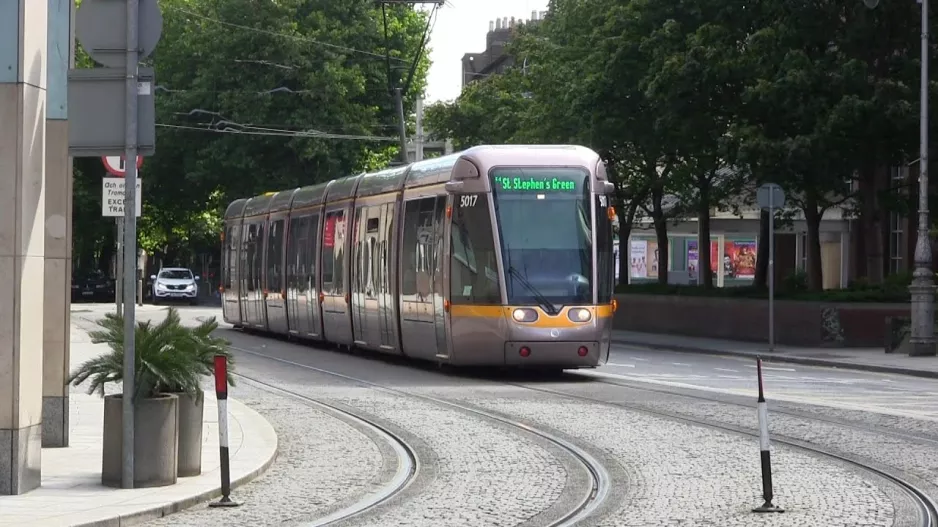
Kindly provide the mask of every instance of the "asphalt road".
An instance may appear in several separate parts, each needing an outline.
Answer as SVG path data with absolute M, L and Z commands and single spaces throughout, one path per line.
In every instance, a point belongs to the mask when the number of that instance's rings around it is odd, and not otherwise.
M 767 400 L 785 401 L 938 421 L 938 380 L 898 375 L 789 364 L 763 364 L 764 389 Z M 708 392 L 753 397 L 757 396 L 757 371 L 755 361 L 748 358 L 719 356 L 681 352 L 673 352 L 614 344 L 608 365 L 592 371 L 582 371 L 575 374 L 609 377 L 613 379 Z

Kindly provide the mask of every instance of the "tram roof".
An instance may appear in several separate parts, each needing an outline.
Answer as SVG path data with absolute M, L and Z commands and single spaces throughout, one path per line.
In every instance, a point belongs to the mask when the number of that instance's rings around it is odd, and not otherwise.
M 241 218 L 243 214 L 244 209 L 249 199 L 247 198 L 239 198 L 230 203 L 225 212 L 224 217 L 225 219 L 236 218 Z
M 346 176 L 322 183 L 278 192 L 270 192 L 250 198 L 234 200 L 226 210 L 225 218 L 246 217 L 286 210 L 321 205 L 355 197 L 364 197 L 413 188 L 445 183 L 451 180 L 454 168 L 459 159 L 468 159 L 478 166 L 480 173 L 485 173 L 492 167 L 502 165 L 549 165 L 594 167 L 601 159 L 598 153 L 591 149 L 580 145 L 479 145 L 460 152 L 372 172 Z M 599 179 L 606 179 L 605 170 L 600 169 Z

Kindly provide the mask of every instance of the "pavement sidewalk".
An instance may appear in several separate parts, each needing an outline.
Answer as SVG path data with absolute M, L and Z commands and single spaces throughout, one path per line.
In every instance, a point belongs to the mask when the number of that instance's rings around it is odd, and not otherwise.
M 672 351 L 755 358 L 760 357 L 767 362 L 778 362 L 906 375 L 929 378 L 938 378 L 938 357 L 911 357 L 905 354 L 895 353 L 888 354 L 881 348 L 805 348 L 786 346 L 776 346 L 772 352 L 768 352 L 768 344 L 717 339 L 613 330 L 613 343 Z
M 69 388 L 69 448 L 42 448 L 42 480 L 40 488 L 19 496 L 0 496 L 0 526 L 76 526 L 122 526 L 157 518 L 220 496 L 220 480 L 216 399 L 209 388 L 205 398 L 202 460 L 202 475 L 178 479 L 177 484 L 164 487 L 125 490 L 106 487 L 100 484 L 104 401 L 99 395 L 86 395 L 87 385 Z M 278 447 L 278 438 L 272 426 L 258 413 L 233 399 L 229 399 L 229 434 L 231 479 L 233 488 L 246 483 L 264 472 L 274 460 Z M 71 326 L 71 369 L 106 350 L 105 344 L 92 344 L 80 322 Z M 119 387 L 112 386 L 106 392 L 119 393 Z

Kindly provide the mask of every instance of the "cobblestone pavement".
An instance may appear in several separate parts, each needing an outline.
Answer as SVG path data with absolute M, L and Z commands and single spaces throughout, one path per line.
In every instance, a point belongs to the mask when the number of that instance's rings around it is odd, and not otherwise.
M 557 458 L 564 456 L 525 432 L 424 402 L 323 379 L 319 374 L 245 355 L 239 358 L 239 369 L 256 378 L 262 370 L 267 381 L 275 380 L 278 387 L 351 409 L 358 415 L 374 416 L 379 424 L 402 434 L 417 451 L 420 467 L 416 481 L 403 493 L 371 515 L 356 519 L 355 524 L 388 526 L 421 525 L 519 525 L 552 509 L 562 496 L 569 481 L 578 482 L 577 467 Z M 247 505 L 230 511 L 212 510 L 202 506 L 152 522 L 153 526 L 273 525 L 295 525 L 339 508 L 333 505 L 344 500 L 347 506 L 354 496 L 361 498 L 369 485 L 375 485 L 376 466 L 383 464 L 373 443 L 337 419 L 326 418 L 314 410 L 304 410 L 296 401 L 243 386 L 236 389 L 239 399 L 254 407 L 269 419 L 281 437 L 281 452 L 271 470 L 260 479 L 235 493 L 235 500 L 243 500 Z M 346 428 L 349 435 L 332 433 L 337 424 Z
M 439 390 L 435 393 L 551 427 L 581 442 L 595 445 L 620 461 L 630 475 L 628 499 L 618 510 L 594 524 L 601 526 L 645 526 L 700 525 L 727 527 L 768 525 L 777 526 L 895 526 L 894 492 L 870 483 L 868 474 L 861 475 L 838 464 L 783 447 L 774 447 L 773 462 L 776 503 L 787 510 L 783 515 L 754 515 L 750 508 L 761 504 L 761 478 L 757 440 L 602 405 L 570 400 L 545 400 L 545 395 L 510 387 L 474 389 L 473 396 Z
M 396 469 L 397 459 L 379 447 L 383 440 L 374 441 L 368 435 L 349 424 L 290 398 L 259 389 L 242 380 L 235 388 L 238 400 L 262 414 L 276 430 L 279 440 L 278 456 L 268 471 L 254 482 L 234 490 L 231 497 L 242 506 L 229 509 L 212 509 L 203 504 L 148 523 L 153 526 L 196 527 L 211 527 L 289 525 L 323 515 L 359 499 L 367 493 L 375 490 L 392 476 L 387 472 Z
M 932 496 L 938 496 L 938 442 L 934 438 L 937 429 L 933 423 L 877 414 L 869 414 L 786 403 L 778 406 L 786 409 L 849 421 L 861 426 L 884 428 L 907 434 L 923 435 L 922 439 L 885 435 L 874 430 L 865 430 L 822 421 L 771 412 L 777 406 L 769 401 L 769 432 L 824 447 L 834 452 L 855 457 L 897 470 L 909 476 Z M 696 399 L 690 400 L 684 396 L 649 392 L 633 388 L 604 383 L 585 383 L 554 384 L 550 388 L 600 400 L 622 401 L 628 404 L 755 430 L 758 426 L 756 409 Z

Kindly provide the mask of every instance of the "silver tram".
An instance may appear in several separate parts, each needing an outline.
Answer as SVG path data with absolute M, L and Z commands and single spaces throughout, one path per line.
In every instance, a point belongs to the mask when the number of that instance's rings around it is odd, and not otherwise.
M 376 172 L 356 175 L 306 187 L 235 200 L 226 210 L 222 235 L 223 319 L 235 327 L 456 365 L 571 368 L 594 367 L 608 361 L 614 310 L 613 211 L 607 199 L 613 188 L 599 155 L 586 147 L 542 145 L 478 146 L 459 153 Z

